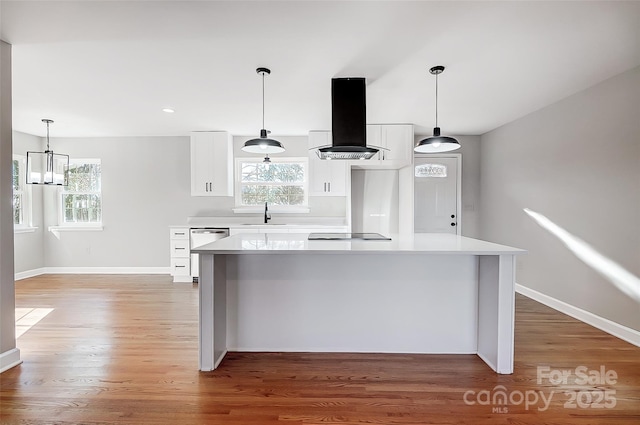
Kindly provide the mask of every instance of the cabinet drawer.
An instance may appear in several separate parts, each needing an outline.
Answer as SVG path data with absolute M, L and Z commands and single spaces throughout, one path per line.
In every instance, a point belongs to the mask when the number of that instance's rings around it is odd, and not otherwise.
M 189 257 L 190 252 L 189 245 L 189 239 L 177 239 L 170 241 L 171 251 L 171 257 Z
M 190 275 L 190 258 L 189 257 L 185 258 L 171 258 L 171 273 L 173 276 Z
M 189 228 L 171 228 L 170 231 L 170 239 L 184 239 L 188 240 L 189 238 Z

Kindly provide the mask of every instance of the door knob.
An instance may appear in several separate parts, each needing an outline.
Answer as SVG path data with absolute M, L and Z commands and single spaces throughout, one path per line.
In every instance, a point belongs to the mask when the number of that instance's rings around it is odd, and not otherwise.
M 453 213 L 451 216 L 452 219 L 456 217 L 455 216 Z
M 452 227 L 456 226 L 456 223 L 452 222 L 451 225 Z

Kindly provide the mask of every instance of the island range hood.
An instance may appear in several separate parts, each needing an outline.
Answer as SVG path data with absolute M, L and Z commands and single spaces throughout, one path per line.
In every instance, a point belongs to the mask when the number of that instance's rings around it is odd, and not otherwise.
M 318 149 L 318 156 L 322 159 L 341 159 L 346 160 L 371 159 L 379 150 L 366 146 L 366 89 L 365 78 L 333 78 L 332 83 L 332 145 Z

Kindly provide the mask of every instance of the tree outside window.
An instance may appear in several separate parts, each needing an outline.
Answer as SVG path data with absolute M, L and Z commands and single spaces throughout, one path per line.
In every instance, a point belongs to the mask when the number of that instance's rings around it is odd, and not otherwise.
M 102 220 L 101 175 L 101 164 L 99 159 L 91 159 L 79 160 L 73 159 L 70 163 L 68 174 L 68 185 L 61 190 L 62 220 L 62 224 L 101 224 Z
M 279 159 L 269 163 L 265 163 L 260 159 L 244 159 L 239 162 L 240 175 L 239 205 L 244 206 L 257 206 L 262 205 L 266 202 L 272 205 L 287 206 L 303 206 L 307 204 L 306 183 L 306 162 L 293 159 L 283 160 Z
M 24 201 L 24 189 L 23 168 L 22 161 L 18 158 L 14 157 L 12 164 L 13 201 L 13 224 L 19 226 L 25 224 Z

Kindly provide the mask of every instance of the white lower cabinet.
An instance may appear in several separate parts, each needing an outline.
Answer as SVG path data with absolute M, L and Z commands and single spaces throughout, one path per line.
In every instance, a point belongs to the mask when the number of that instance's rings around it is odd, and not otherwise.
M 189 228 L 187 227 L 170 227 L 170 261 L 171 273 L 174 282 L 192 282 L 190 261 Z
M 193 282 L 198 273 L 197 266 L 192 266 L 193 263 L 197 264 L 197 261 L 192 261 L 190 253 L 190 227 L 172 226 L 170 229 L 170 273 L 173 278 L 173 282 Z M 347 232 L 347 226 L 315 226 L 311 225 L 307 226 L 293 225 L 267 225 L 236 226 L 223 226 L 229 228 L 229 236 L 240 234 L 257 233 L 263 234 L 284 233 L 312 233 L 319 232 L 330 233 Z M 197 268 L 192 271 L 192 267 Z

